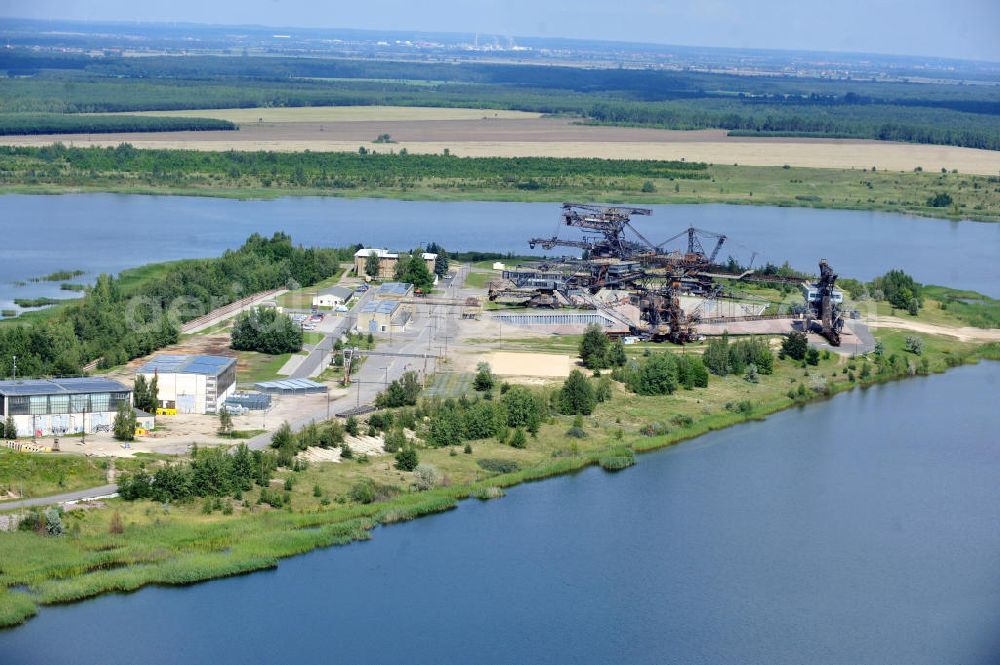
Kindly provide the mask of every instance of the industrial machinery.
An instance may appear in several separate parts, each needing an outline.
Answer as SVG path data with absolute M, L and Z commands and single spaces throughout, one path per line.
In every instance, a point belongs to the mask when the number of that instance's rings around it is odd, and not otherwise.
M 818 318 L 820 325 L 820 333 L 829 341 L 832 346 L 840 346 L 840 335 L 844 325 L 844 320 L 840 312 L 840 306 L 843 302 L 843 292 L 834 287 L 838 276 L 825 259 L 819 261 L 820 277 L 818 281 L 812 284 L 806 283 L 802 286 L 807 306 L 804 330 L 808 331 L 811 326 L 811 317 Z
M 651 216 L 652 209 L 563 203 L 560 225 L 580 229 L 581 238 L 536 237 L 529 240 L 530 247 L 548 249 L 564 247 L 583 251 L 583 258 L 561 258 L 505 270 L 501 279 L 489 283 L 490 301 L 514 303 L 532 307 L 555 308 L 569 306 L 601 309 L 621 322 L 623 315 L 606 306 L 596 295 L 605 288 L 624 292 L 634 309 L 627 322 L 632 334 L 643 338 L 683 343 L 696 339 L 695 325 L 700 318 L 717 318 L 720 299 L 741 301 L 753 300 L 752 294 L 742 294 L 720 285 L 716 279 L 757 281 L 781 284 L 803 284 L 801 278 L 755 272 L 752 268 L 734 268 L 717 262 L 728 236 L 691 226 L 658 244 L 652 243 L 631 224 L 631 216 Z M 838 310 L 844 294 L 834 288 L 836 276 L 825 260 L 820 263 L 821 279 L 806 290 L 807 310 L 821 322 L 822 334 L 837 346 L 843 322 Z M 694 296 L 703 299 L 700 305 L 686 312 L 681 305 L 681 296 Z
M 528 243 L 532 249 L 539 245 L 548 251 L 557 246 L 570 247 L 585 250 L 589 257 L 599 257 L 625 259 L 641 254 L 650 254 L 655 252 L 654 245 L 632 226 L 630 220 L 632 215 L 651 215 L 653 210 L 645 208 L 601 206 L 572 203 L 563 203 L 562 225 L 583 229 L 583 240 L 568 240 L 554 236 L 550 238 L 532 238 Z M 625 230 L 630 230 L 636 239 L 626 238 Z

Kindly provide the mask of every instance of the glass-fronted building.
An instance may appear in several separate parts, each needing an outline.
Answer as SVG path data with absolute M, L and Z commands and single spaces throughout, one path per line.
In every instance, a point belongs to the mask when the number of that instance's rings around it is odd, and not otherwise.
M 132 390 L 117 381 L 98 377 L 81 377 L 60 379 L 33 379 L 0 381 L 0 417 L 6 419 L 9 415 L 13 418 L 19 436 L 42 436 L 85 432 L 110 431 L 119 403 L 132 404 Z

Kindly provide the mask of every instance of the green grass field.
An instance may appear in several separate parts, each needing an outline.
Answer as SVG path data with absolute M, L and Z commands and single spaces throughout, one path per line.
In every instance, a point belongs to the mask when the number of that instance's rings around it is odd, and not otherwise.
M 500 278 L 500 273 L 496 271 L 485 272 L 475 271 L 471 271 L 467 273 L 465 280 L 465 285 L 472 288 L 485 289 L 487 288 L 490 281 Z
M 250 351 L 237 351 L 238 360 L 237 385 L 251 385 L 257 382 L 284 378 L 278 372 L 290 358 L 292 354 L 288 353 L 273 356 L 266 354 Z

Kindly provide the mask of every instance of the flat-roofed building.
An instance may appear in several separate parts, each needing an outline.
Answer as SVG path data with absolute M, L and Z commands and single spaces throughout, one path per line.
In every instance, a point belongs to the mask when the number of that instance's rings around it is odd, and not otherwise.
M 398 301 L 390 300 L 370 300 L 357 309 L 357 319 L 356 328 L 360 331 L 375 333 L 393 332 L 397 333 L 405 331 L 411 318 L 411 314 L 407 307 Z
M 144 375 L 149 382 L 155 376 L 158 382 L 158 413 L 181 413 L 214 414 L 231 394 L 236 390 L 236 358 L 226 356 L 175 354 L 158 354 L 137 370 L 137 375 Z
M 32 379 L 0 381 L 0 417 L 5 419 L 9 416 L 13 419 L 19 436 L 36 436 L 59 435 L 84 432 L 110 431 L 120 402 L 132 405 L 132 390 L 119 382 L 101 377 L 81 377 L 60 379 Z
M 390 279 L 394 276 L 395 267 L 398 261 L 398 254 L 390 252 L 386 249 L 378 248 L 361 248 L 355 254 L 355 271 L 357 275 L 363 277 L 367 276 L 366 265 L 369 257 L 373 254 L 377 257 L 379 264 L 379 270 L 376 279 Z
M 375 298 L 381 300 L 403 300 L 413 296 L 413 287 L 411 284 L 402 282 L 386 282 L 378 286 L 374 294 Z
M 313 307 L 320 308 L 333 308 L 347 303 L 353 296 L 355 292 L 352 288 L 344 286 L 335 286 L 321 291 L 312 301 Z

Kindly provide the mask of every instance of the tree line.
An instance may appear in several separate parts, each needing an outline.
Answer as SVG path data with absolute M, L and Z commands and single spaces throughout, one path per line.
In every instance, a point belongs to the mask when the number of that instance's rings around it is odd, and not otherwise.
M 234 107 L 286 107 L 328 105 L 398 105 L 513 109 L 546 113 L 572 114 L 589 121 L 681 129 L 720 128 L 739 133 L 865 138 L 998 149 L 1000 133 L 993 118 L 1000 114 L 1000 98 L 993 87 L 811 79 L 773 76 L 747 77 L 704 73 L 466 63 L 462 64 L 358 62 L 316 59 L 192 57 L 188 58 L 107 58 L 82 64 L 69 58 L 64 72 L 52 58 L 33 76 L 0 80 L 0 112 L 65 113 Z M 18 68 L 21 56 L 7 54 L 0 62 Z
M 222 131 L 239 129 L 234 123 L 225 120 L 209 118 L 139 116 L 105 116 L 51 113 L 0 113 L 0 135 L 66 134 L 79 133 L 153 132 L 170 131 Z

